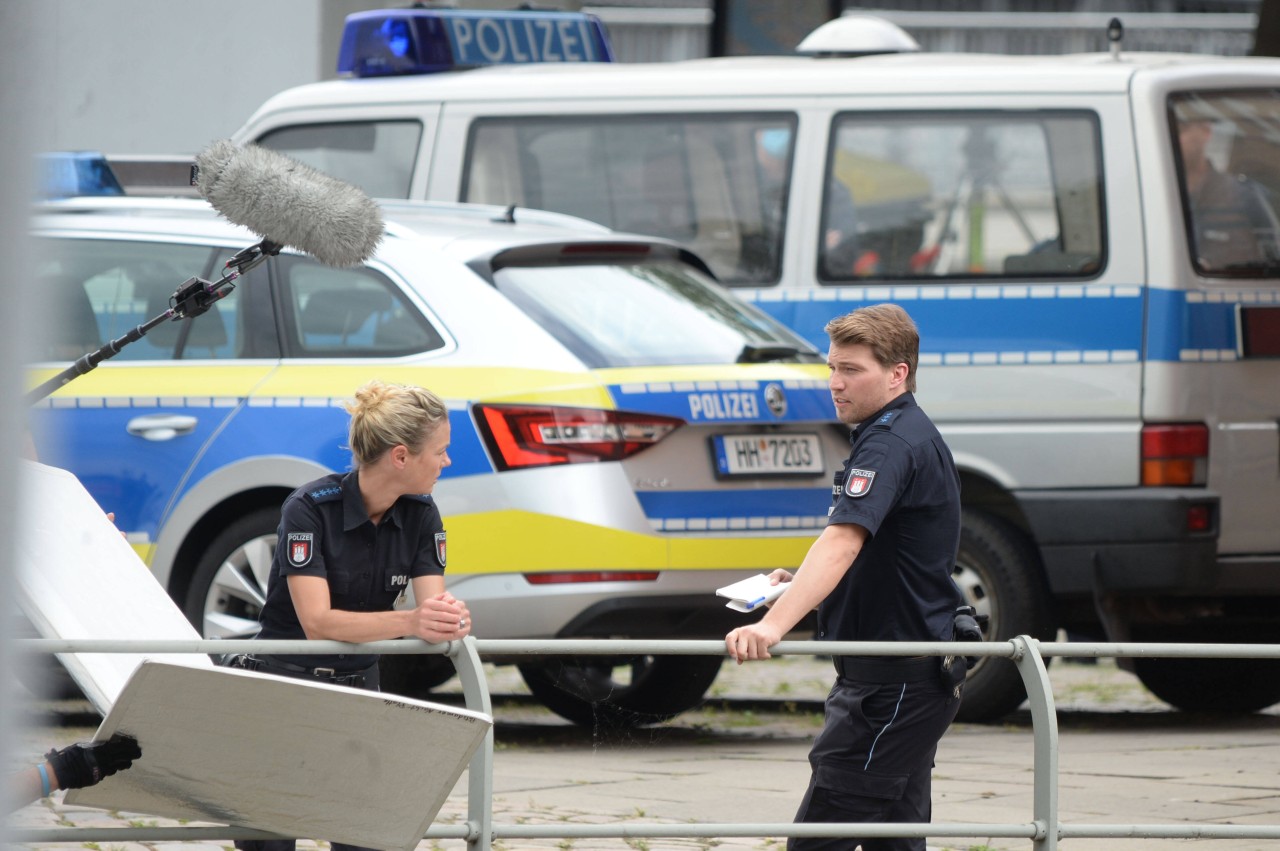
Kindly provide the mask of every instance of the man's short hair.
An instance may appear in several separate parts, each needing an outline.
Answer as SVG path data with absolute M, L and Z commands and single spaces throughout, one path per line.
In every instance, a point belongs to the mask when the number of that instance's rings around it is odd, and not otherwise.
M 831 320 L 824 328 L 833 345 L 866 345 L 871 349 L 873 356 L 883 367 L 890 368 L 899 363 L 906 363 L 909 369 L 904 388 L 909 392 L 915 392 L 919 350 L 919 335 L 917 327 L 905 310 L 895 304 L 880 304 L 861 308 Z

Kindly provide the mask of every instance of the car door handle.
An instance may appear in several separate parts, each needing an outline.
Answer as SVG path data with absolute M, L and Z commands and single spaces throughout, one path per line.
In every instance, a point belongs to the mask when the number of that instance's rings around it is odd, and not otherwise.
M 193 416 L 164 414 L 139 416 L 127 422 L 127 430 L 131 435 L 138 436 L 151 441 L 163 441 L 193 432 L 198 422 L 197 418 Z

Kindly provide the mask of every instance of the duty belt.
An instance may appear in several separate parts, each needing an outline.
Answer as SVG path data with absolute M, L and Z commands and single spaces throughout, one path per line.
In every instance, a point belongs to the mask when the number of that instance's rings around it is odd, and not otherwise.
M 882 684 L 910 682 L 918 682 L 937 679 L 940 671 L 940 660 L 934 656 L 912 657 L 892 657 L 836 656 L 833 660 L 838 675 L 842 678 L 854 681 Z
M 230 666 L 252 671 L 310 677 L 326 681 L 334 684 L 362 688 L 367 676 L 377 663 L 360 670 L 351 672 L 341 672 L 329 667 L 306 667 L 270 657 L 262 657 L 250 655 L 236 656 L 231 662 Z

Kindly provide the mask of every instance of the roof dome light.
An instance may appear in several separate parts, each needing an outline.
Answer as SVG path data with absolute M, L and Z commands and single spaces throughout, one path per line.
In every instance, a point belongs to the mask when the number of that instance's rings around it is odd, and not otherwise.
M 883 18 L 871 15 L 852 14 L 839 17 L 820 26 L 803 39 L 796 49 L 796 53 L 821 57 L 844 57 L 891 53 L 920 52 L 921 48 L 918 42 L 897 25 Z

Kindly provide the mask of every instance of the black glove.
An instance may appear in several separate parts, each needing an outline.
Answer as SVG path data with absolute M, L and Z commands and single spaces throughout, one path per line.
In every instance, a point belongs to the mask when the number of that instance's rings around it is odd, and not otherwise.
M 117 733 L 106 741 L 77 743 L 60 750 L 51 750 L 46 756 L 56 775 L 59 787 L 65 789 L 81 788 L 96 784 L 106 777 L 131 766 L 133 760 L 141 757 L 141 749 L 133 737 Z
M 980 642 L 985 639 L 979 624 L 979 618 L 986 622 L 986 616 L 978 616 L 973 608 L 969 606 L 963 606 L 957 609 L 954 617 L 953 640 L 967 642 Z M 978 657 L 966 655 L 965 660 L 968 668 L 972 669 L 978 662 Z

